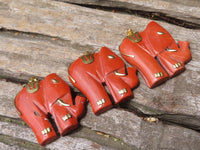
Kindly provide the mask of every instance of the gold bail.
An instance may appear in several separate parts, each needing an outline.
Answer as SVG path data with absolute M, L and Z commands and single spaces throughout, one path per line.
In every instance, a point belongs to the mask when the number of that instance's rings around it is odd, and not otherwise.
M 129 37 L 133 35 L 133 30 L 132 29 L 128 29 L 126 33 L 128 37 Z
M 39 87 L 39 80 L 35 77 L 31 77 L 28 82 L 25 86 L 26 89 L 28 93 L 33 93 L 37 91 L 38 91 Z
M 91 52 L 87 51 L 84 53 L 86 54 L 80 57 L 82 59 L 83 63 L 88 64 L 92 63 L 94 60 L 94 52 Z
M 31 77 L 28 82 L 30 83 L 31 82 L 35 82 L 39 80 L 35 77 Z

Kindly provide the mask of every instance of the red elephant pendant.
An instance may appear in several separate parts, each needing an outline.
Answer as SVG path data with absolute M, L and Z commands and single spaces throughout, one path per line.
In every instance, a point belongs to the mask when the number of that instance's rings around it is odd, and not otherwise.
M 106 47 L 102 47 L 99 53 L 85 55 L 79 58 L 74 62 L 70 66 L 68 71 L 70 80 L 74 86 L 80 90 L 88 99 L 90 103 L 95 114 L 99 114 L 113 107 L 111 101 L 104 88 L 104 85 L 106 85 L 116 104 L 118 104 L 125 101 L 129 98 L 133 96 L 131 89 L 137 85 L 139 81 L 136 75 L 136 69 L 128 67 L 126 71 L 125 65 L 122 59 Z
M 182 72 L 185 68 L 184 64 L 191 59 L 191 54 L 189 48 L 189 42 L 185 41 L 178 41 L 179 47 L 175 41 L 169 33 L 162 27 L 153 21 L 149 23 L 144 31 L 139 33 L 135 31 L 133 34 L 132 30 L 127 31 L 127 36 L 122 42 L 119 49 L 123 58 L 129 63 L 133 66 L 136 67 L 143 77 L 148 87 L 152 88 L 160 84 L 169 78 L 174 76 Z
M 76 96 L 75 100 L 75 104 L 73 104 L 72 98 L 69 86 L 59 76 L 55 74 L 49 74 L 44 80 L 40 81 L 35 78 L 31 78 L 24 88 L 20 91 L 16 97 L 15 101 L 15 105 L 19 113 L 19 115 L 32 129 L 35 134 L 38 141 L 40 145 L 45 145 L 57 139 L 57 135 L 49 120 L 47 116 L 51 114 L 57 126 L 58 130 L 61 135 L 65 135 L 78 127 L 78 123 L 77 118 L 80 117 L 84 113 L 85 109 L 84 105 L 86 101 L 85 97 Z

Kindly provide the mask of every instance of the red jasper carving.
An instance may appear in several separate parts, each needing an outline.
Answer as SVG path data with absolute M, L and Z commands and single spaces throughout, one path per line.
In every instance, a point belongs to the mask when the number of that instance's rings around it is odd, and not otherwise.
M 66 82 L 63 81 L 58 75 L 54 74 L 49 74 L 43 81 L 39 81 L 35 78 L 31 78 L 26 86 L 20 91 L 15 100 L 15 104 L 20 116 L 32 129 L 35 134 L 38 141 L 40 145 L 45 145 L 57 139 L 57 135 L 52 125 L 47 117 L 50 113 L 54 119 L 57 126 L 58 130 L 61 135 L 64 135 L 68 133 L 78 127 L 78 123 L 77 118 L 82 116 L 81 115 L 85 112 L 84 105 L 86 101 L 85 97 L 76 96 L 75 101 L 75 106 L 73 103 L 71 94 L 70 89 Z
M 133 96 L 132 93 L 131 88 L 135 87 L 139 83 L 138 79 L 136 75 L 136 68 L 127 68 L 127 73 L 125 69 L 125 65 L 122 59 L 106 47 L 102 47 L 99 53 L 89 54 L 81 57 L 71 64 L 69 68 L 69 78 L 73 85 L 81 91 L 88 99 L 90 103 L 95 114 L 99 114 L 111 108 L 112 104 L 110 99 L 105 90 L 103 84 L 105 84 L 113 97 L 115 103 L 117 104 L 122 102 Z
M 172 77 L 178 74 L 183 71 L 185 67 L 184 64 L 191 59 L 191 54 L 189 48 L 189 42 L 185 41 L 178 41 L 179 47 L 175 41 L 169 33 L 162 27 L 153 21 L 149 23 L 144 31 L 140 33 L 136 32 L 133 33 L 130 29 L 126 38 L 122 42 L 119 48 L 122 56 L 127 62 L 136 67 L 143 77 L 148 87 L 152 88 L 160 84 L 166 80 L 170 77 Z

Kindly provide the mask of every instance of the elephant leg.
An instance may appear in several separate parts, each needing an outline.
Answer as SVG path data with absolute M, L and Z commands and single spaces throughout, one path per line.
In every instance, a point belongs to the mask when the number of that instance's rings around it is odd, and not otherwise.
M 76 83 L 76 84 L 78 88 L 88 99 L 92 107 L 94 113 L 97 115 L 111 108 L 112 106 L 112 104 L 109 97 L 106 92 L 102 83 L 98 81 L 91 76 L 89 75 L 84 75 L 86 76 L 82 76 L 82 80 Z
M 174 53 L 166 51 L 164 51 L 156 57 L 158 58 L 158 59 L 163 67 L 169 75 L 171 77 L 172 77 L 182 72 L 185 68 L 184 63 L 180 61 L 177 59 L 176 58 L 174 55 L 175 51 Z
M 64 135 L 70 132 L 78 127 L 78 122 L 76 117 L 69 111 L 68 112 L 68 107 L 71 107 L 69 106 L 65 106 L 57 102 L 53 104 L 50 109 L 51 111 L 51 113 L 55 121 L 59 131 L 61 135 Z
M 133 96 L 130 86 L 123 81 L 119 76 L 117 76 L 113 73 L 109 75 L 106 78 L 106 84 L 111 93 L 111 95 L 112 95 L 115 102 L 117 104 L 126 100 L 131 97 L 133 97 Z
M 36 137 L 40 145 L 45 145 L 52 142 L 53 141 L 57 139 L 57 135 L 47 117 L 43 112 L 39 109 L 38 108 L 33 102 L 29 100 L 30 101 L 23 102 L 25 101 L 18 101 L 16 104 L 16 105 L 17 109 L 18 109 L 20 113 L 20 117 L 29 125 L 35 134 Z M 24 106 L 22 107 L 17 107 L 17 106 Z
M 160 84 L 166 80 L 168 79 L 168 75 L 165 71 L 156 60 L 154 57 L 153 57 L 148 53 L 138 46 L 136 45 L 134 45 L 134 47 L 131 45 L 129 45 L 130 49 L 129 47 L 130 52 L 125 52 L 129 54 L 122 53 L 123 58 L 129 63 L 137 69 L 144 79 L 147 85 L 147 86 L 151 88 L 156 86 Z M 130 57 L 130 56 L 134 56 L 135 57 Z

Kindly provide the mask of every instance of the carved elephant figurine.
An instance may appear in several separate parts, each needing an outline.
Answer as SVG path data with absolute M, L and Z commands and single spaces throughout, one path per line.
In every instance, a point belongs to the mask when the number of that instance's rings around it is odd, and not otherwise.
M 106 47 L 102 47 L 100 51 L 101 52 L 85 55 L 79 58 L 74 62 L 70 66 L 68 72 L 69 78 L 73 85 L 81 91 L 88 99 L 92 107 L 93 111 L 97 115 L 111 108 L 112 107 L 112 103 L 104 88 L 106 86 L 113 98 L 115 103 L 118 104 L 125 101 L 129 98 L 133 96 L 131 89 L 137 85 L 139 81 L 136 75 L 136 69 L 131 67 L 126 70 L 125 65 L 122 59 Z
M 133 66 L 136 67 L 143 77 L 148 87 L 152 88 L 160 84 L 166 80 L 170 77 L 170 78 L 182 72 L 185 68 L 184 64 L 191 59 L 191 53 L 189 49 L 189 42 L 185 41 L 179 41 L 177 46 L 175 41 L 172 37 L 169 32 L 168 32 L 162 27 L 158 24 L 153 21 L 147 25 L 146 29 L 142 32 L 134 32 L 130 29 L 127 33 L 127 36 L 122 42 L 119 49 L 123 58 L 129 63 Z
M 84 113 L 85 109 L 84 105 L 86 101 L 85 97 L 76 96 L 75 100 L 75 104 L 73 104 L 72 98 L 69 86 L 59 76 L 55 74 L 49 74 L 44 80 L 40 81 L 35 78 L 31 78 L 28 83 L 18 94 L 15 99 L 15 105 L 19 113 L 19 115 L 32 129 L 35 134 L 38 141 L 40 145 L 45 145 L 53 141 L 58 137 L 50 121 L 49 122 L 49 117 L 52 116 L 57 126 L 58 130 L 61 135 L 64 135 L 68 133 L 78 127 L 78 123 L 77 118 L 81 116 Z

